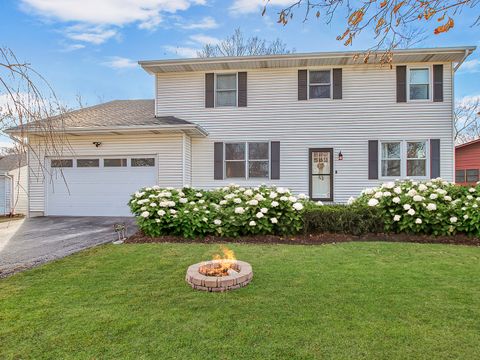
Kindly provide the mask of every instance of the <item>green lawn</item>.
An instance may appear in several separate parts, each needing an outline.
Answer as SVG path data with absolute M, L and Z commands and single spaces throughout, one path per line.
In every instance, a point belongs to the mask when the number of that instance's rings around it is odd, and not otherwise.
M 189 244 L 109 245 L 92 249 L 0 281 L 0 358 L 38 359 L 296 359 L 334 358 L 339 359 L 478 359 L 480 352 L 480 248 L 458 246 L 380 243 L 347 243 L 326 246 L 232 245 L 239 258 L 253 264 L 254 280 L 245 288 L 227 293 L 209 293 L 194 291 L 183 281 L 188 265 L 209 258 L 218 249 L 217 245 Z

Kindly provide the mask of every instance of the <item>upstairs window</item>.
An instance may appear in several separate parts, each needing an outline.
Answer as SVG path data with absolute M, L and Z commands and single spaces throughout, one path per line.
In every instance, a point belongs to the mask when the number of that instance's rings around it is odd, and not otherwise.
M 237 106 L 237 74 L 236 73 L 232 74 L 216 74 L 216 107 L 233 106 Z
M 331 70 L 322 70 L 320 71 L 309 71 L 309 99 L 324 98 L 330 99 L 331 95 Z
M 429 68 L 414 68 L 409 70 L 409 96 L 410 100 L 428 100 L 430 97 L 430 73 Z

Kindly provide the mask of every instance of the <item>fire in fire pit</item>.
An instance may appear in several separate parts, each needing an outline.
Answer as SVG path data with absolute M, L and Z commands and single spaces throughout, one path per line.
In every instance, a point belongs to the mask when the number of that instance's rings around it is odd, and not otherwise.
M 237 260 L 232 250 L 223 247 L 223 256 L 219 255 L 215 255 L 213 260 L 192 265 L 188 268 L 186 276 L 186 281 L 195 289 L 206 291 L 224 291 L 236 289 L 247 285 L 253 277 L 253 273 L 251 265 L 245 262 Z

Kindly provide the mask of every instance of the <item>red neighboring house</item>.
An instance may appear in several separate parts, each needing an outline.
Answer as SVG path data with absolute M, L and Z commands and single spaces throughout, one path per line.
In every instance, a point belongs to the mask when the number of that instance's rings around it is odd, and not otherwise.
M 456 183 L 461 184 L 471 184 L 475 183 L 479 181 L 480 163 L 480 138 L 457 146 L 456 145 L 455 155 Z

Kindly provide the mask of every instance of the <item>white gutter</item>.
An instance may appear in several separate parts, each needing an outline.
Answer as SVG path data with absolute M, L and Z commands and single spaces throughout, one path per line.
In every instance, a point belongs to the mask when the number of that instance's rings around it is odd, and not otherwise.
M 70 133 L 68 132 L 77 133 L 89 133 L 110 132 L 129 131 L 133 132 L 150 131 L 173 130 L 177 130 L 181 131 L 186 130 L 197 130 L 201 135 L 208 136 L 208 132 L 200 126 L 195 124 L 175 125 L 171 125 L 143 126 L 124 126 L 102 127 L 67 128 L 51 129 L 27 129 L 23 131 L 23 135 L 34 134 L 42 134 L 46 132 L 55 132 Z M 5 133 L 12 134 L 22 134 L 22 130 L 5 130 Z
M 454 68 L 454 72 L 456 72 L 464 62 L 469 55 L 472 54 L 473 50 L 474 49 L 465 49 L 465 53 L 463 57 L 460 62 L 458 62 L 456 66 Z

